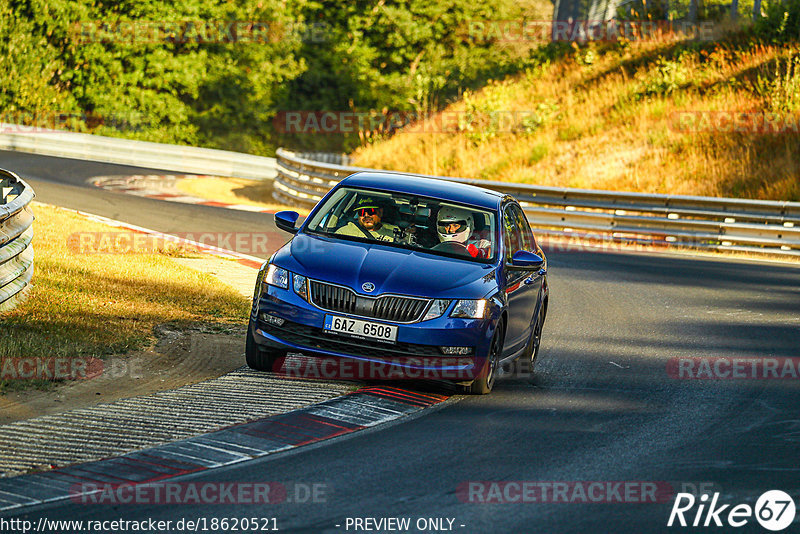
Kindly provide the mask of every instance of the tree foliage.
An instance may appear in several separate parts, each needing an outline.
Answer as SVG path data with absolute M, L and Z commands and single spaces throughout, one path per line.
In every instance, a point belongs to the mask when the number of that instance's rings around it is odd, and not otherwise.
M 5 121 L 33 123 L 162 142 L 201 145 L 269 155 L 279 144 L 290 143 L 302 148 L 351 148 L 359 136 L 285 136 L 272 123 L 279 110 L 407 110 L 426 112 L 436 109 L 464 89 L 518 69 L 526 57 L 511 47 L 488 40 L 477 41 L 467 34 L 469 21 L 509 19 L 520 15 L 520 8 L 511 0 L 390 0 L 342 2 L 334 0 L 259 0 L 245 3 L 228 0 L 185 0 L 177 3 L 158 0 L 7 0 L 0 8 L 0 110 Z M 255 43 L 240 38 L 203 38 L 203 23 L 234 22 L 266 24 L 269 38 Z M 169 27 L 185 28 L 188 21 L 196 21 L 200 31 L 169 35 Z M 155 37 L 139 38 L 150 29 Z

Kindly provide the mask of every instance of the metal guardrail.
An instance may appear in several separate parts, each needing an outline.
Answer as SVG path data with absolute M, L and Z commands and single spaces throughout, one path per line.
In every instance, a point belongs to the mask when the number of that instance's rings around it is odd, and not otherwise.
M 547 234 L 572 235 L 601 235 L 601 239 L 715 250 L 729 250 L 776 254 L 786 256 L 800 256 L 800 203 L 796 202 L 651 194 L 551 187 L 449 177 L 427 176 L 435 178 L 475 185 L 512 195 L 520 201 L 532 226 Z M 339 181 L 355 172 L 376 170 L 314 161 L 280 148 L 277 152 L 277 176 L 274 181 L 274 197 L 285 204 L 312 207 Z
M 34 268 L 33 265 L 34 255 L 32 243 L 34 217 L 29 205 L 34 196 L 32 188 L 12 172 L 0 168 L 0 312 L 8 311 L 25 299 L 29 290 Z
M 236 152 L 177 145 L 172 145 L 78 133 L 43 129 L 9 124 L 0 124 L 0 149 L 100 162 L 129 165 L 137 167 L 168 170 L 179 173 L 248 178 L 261 180 L 274 178 L 276 171 L 276 159 Z
M 310 160 L 317 162 L 327 163 L 346 166 L 350 165 L 352 160 L 347 154 L 324 152 L 301 152 L 293 154 L 298 158 Z

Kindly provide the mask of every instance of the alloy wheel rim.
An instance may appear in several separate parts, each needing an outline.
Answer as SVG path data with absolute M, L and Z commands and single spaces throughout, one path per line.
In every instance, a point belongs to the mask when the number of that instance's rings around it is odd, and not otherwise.
M 496 335 L 493 341 L 490 356 L 489 366 L 487 380 L 487 385 L 491 388 L 495 380 L 497 368 L 499 360 L 499 351 L 498 347 L 500 343 L 500 339 L 499 335 Z
M 537 356 L 540 344 L 541 330 L 541 321 L 537 321 L 537 325 L 534 334 L 533 349 L 531 352 L 531 362 L 533 362 Z

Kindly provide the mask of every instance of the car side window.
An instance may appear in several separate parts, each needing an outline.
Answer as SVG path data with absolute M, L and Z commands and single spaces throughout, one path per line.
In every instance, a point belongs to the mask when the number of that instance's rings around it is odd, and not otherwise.
M 511 212 L 515 214 L 516 224 L 520 232 L 521 243 L 522 249 L 531 252 L 536 252 L 536 247 L 534 238 L 530 226 L 524 213 L 517 205 L 511 205 L 510 208 Z
M 522 249 L 523 243 L 519 227 L 517 222 L 517 218 L 510 207 L 507 207 L 504 211 L 503 222 L 505 249 L 505 259 L 506 263 L 510 263 L 514 253 Z

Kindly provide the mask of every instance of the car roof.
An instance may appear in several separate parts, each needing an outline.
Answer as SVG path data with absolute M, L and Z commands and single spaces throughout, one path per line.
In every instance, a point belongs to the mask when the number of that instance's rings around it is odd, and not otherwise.
M 340 182 L 343 186 L 361 187 L 390 192 L 424 196 L 461 203 L 483 208 L 496 210 L 506 195 L 480 187 L 452 181 L 410 174 L 389 172 L 358 172 L 346 178 Z

